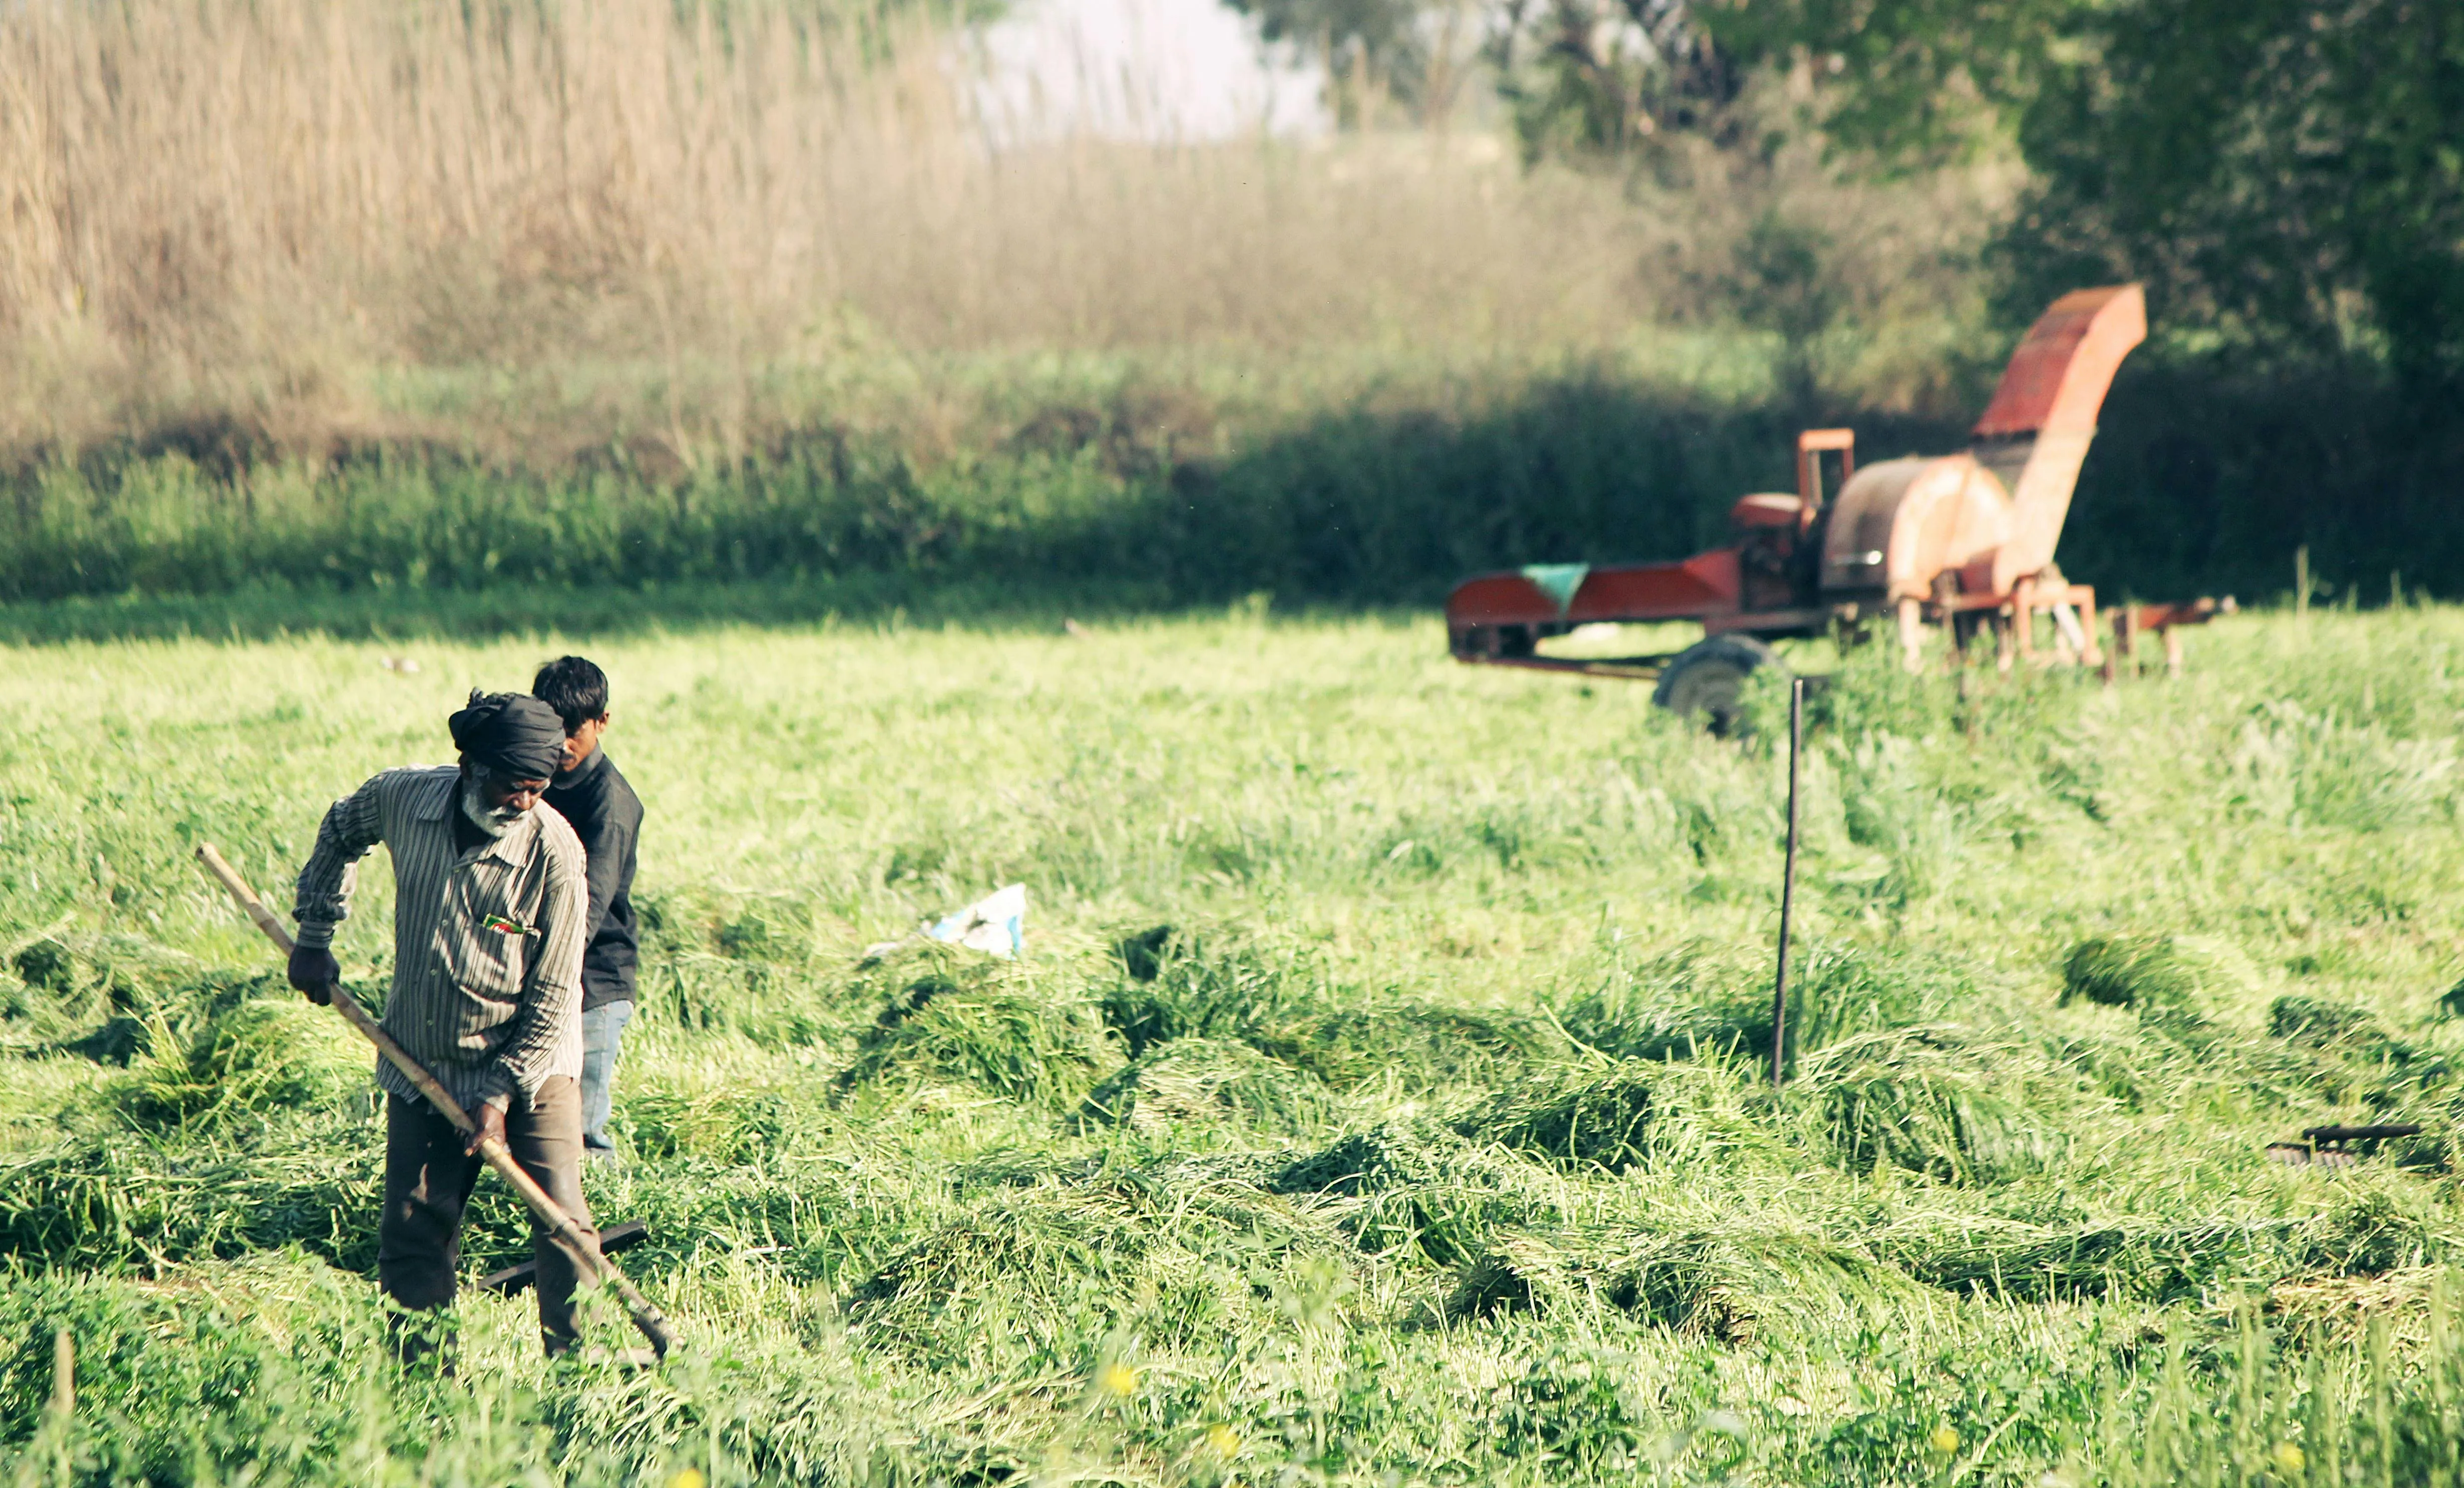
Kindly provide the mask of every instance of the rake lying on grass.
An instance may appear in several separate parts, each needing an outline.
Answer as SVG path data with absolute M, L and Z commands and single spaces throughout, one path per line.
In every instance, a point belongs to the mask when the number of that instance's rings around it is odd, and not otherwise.
M 572 1256 L 583 1277 L 603 1282 L 617 1294 L 637 1326 L 662 1358 L 675 1344 L 675 1334 L 664 1316 L 629 1282 L 574 1219 L 523 1170 L 501 1140 L 482 1137 L 477 1148 L 483 1159 L 514 1188 L 553 1240 Z M 464 1135 L 473 1135 L 478 1128 L 461 1105 L 415 1061 L 394 1041 L 339 984 L 332 991 L 332 1006 L 380 1051 Z M 200 844 L 196 855 L 207 870 L 226 887 L 249 917 L 286 956 L 296 948 L 293 939 L 211 843 Z

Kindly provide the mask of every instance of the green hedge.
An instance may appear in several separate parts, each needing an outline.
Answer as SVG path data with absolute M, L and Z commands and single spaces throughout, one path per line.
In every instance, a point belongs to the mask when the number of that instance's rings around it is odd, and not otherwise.
M 1099 425 L 920 459 L 891 435 L 797 434 L 735 466 L 671 484 L 610 458 L 549 472 L 498 470 L 449 452 L 388 453 L 320 465 L 217 466 L 175 453 L 107 455 L 24 471 L 0 505 L 0 601 L 106 595 L 212 595 L 265 583 L 336 590 L 661 584 L 891 577 L 932 584 L 1104 585 L 1157 602 L 1214 601 L 1263 590 L 1295 602 L 1431 604 L 1463 573 L 1528 561 L 1673 558 L 1719 540 L 1725 510 L 1739 493 L 1791 484 L 1793 432 L 1805 420 L 1777 405 L 1666 392 L 1599 371 L 1534 380 L 1469 413 L 1421 406 L 1335 410 L 1228 442 L 1228 451 L 1190 457 Z M 2397 569 L 2407 589 L 2452 594 L 2464 526 L 2453 521 L 2464 432 L 2396 401 L 2366 370 L 2265 376 L 2155 359 L 2133 363 L 2116 386 L 2060 551 L 2067 571 L 2115 596 L 2281 595 L 2292 587 L 2292 552 L 2305 542 L 2323 583 L 2381 602 Z M 1960 448 L 1960 423 L 1846 412 L 1816 414 L 1855 424 L 1865 458 Z

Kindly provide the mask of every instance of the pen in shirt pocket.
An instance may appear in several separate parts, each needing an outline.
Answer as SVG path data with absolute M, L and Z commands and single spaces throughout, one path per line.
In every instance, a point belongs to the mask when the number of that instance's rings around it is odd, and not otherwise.
M 541 933 L 537 928 L 524 926 L 521 922 L 503 915 L 492 914 L 483 918 L 481 922 L 483 928 L 511 935 L 537 936 Z

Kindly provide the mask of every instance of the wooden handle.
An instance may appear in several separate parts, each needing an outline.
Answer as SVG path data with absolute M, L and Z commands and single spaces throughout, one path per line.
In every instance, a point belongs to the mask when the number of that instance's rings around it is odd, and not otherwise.
M 212 844 L 204 842 L 197 850 L 197 857 L 208 872 L 221 883 L 249 916 L 286 956 L 297 949 L 295 940 Z
M 547 1233 L 576 1260 L 584 1277 L 604 1283 L 616 1292 L 635 1324 L 662 1358 L 676 1342 L 672 1327 L 602 1252 L 567 1212 L 523 1169 L 503 1142 L 493 1137 L 480 1140 L 477 1149 L 483 1160 L 514 1188 Z M 408 1080 L 439 1113 L 465 1135 L 479 1129 L 466 1110 L 417 1061 L 407 1054 L 339 983 L 332 990 L 332 1007 L 377 1048 L 382 1056 Z M 294 939 L 211 843 L 200 844 L 196 855 L 209 873 L 220 882 L 253 921 L 286 956 L 297 948 Z
M 333 990 L 332 1006 L 374 1045 L 387 1061 L 403 1074 L 457 1129 L 468 1135 L 477 1127 L 461 1105 L 366 1013 L 339 984 Z M 269 939 L 287 956 L 297 949 L 294 939 L 211 843 L 199 846 L 197 856 L 208 871 L 216 878 Z
M 551 1236 L 578 1260 L 585 1277 L 596 1280 L 615 1292 L 636 1325 L 663 1358 L 676 1341 L 671 1325 L 600 1249 L 593 1238 L 521 1167 L 502 1141 L 489 1136 L 480 1140 L 477 1148 L 484 1160 L 514 1187 Z

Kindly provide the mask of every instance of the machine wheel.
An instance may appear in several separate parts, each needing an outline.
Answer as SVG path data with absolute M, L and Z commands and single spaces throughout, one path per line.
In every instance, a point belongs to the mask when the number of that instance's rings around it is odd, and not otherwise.
M 1734 724 L 1738 705 L 1747 678 L 1761 666 L 1778 666 L 1776 654 L 1764 643 L 1749 635 L 1731 633 L 1708 637 L 1675 656 L 1661 670 L 1652 697 L 1657 705 L 1683 714 L 1705 714 L 1713 733 L 1725 735 Z

